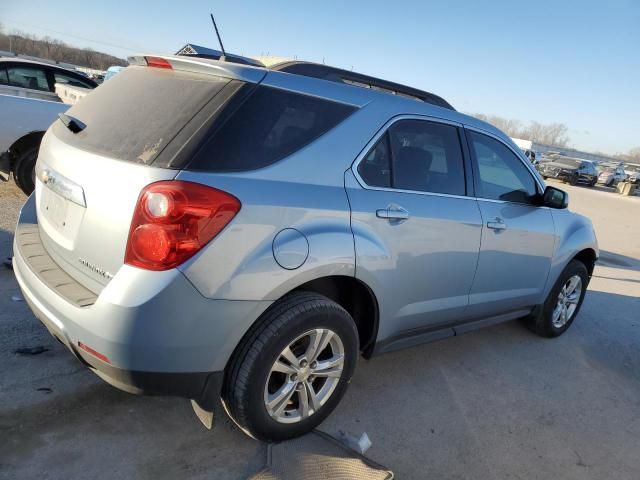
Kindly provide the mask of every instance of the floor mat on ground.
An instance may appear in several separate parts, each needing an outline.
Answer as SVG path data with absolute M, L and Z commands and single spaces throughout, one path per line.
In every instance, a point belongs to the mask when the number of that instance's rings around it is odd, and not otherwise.
M 267 451 L 267 464 L 264 469 L 250 478 L 250 480 L 328 480 L 371 479 L 389 480 L 393 479 L 393 473 L 349 448 L 324 432 L 314 431 L 304 436 L 277 444 L 269 444 Z

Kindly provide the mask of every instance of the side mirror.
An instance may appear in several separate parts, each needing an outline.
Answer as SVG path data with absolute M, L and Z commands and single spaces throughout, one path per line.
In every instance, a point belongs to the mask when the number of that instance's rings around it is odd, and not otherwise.
M 543 205 L 551 208 L 560 209 L 564 209 L 568 207 L 569 198 L 567 193 L 562 190 L 556 188 L 551 186 L 547 186 L 544 193 L 543 198 Z

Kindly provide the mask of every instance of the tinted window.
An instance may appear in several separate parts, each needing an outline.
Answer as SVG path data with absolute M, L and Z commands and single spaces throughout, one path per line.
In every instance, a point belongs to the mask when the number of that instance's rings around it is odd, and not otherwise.
M 0 68 L 0 85 L 8 85 L 9 81 L 8 82 L 8 77 L 7 72 L 5 68 Z
M 84 81 L 77 77 L 68 75 L 62 73 L 54 72 L 54 79 L 55 83 L 58 83 L 71 86 L 87 88 L 94 88 L 93 85 L 88 82 Z
M 394 188 L 448 194 L 465 195 L 465 182 L 462 151 L 456 127 L 448 125 L 418 120 L 405 120 L 393 124 L 389 131 L 389 137 L 392 150 L 392 183 Z
M 318 98 L 260 85 L 239 108 L 217 129 L 199 151 L 188 168 L 192 170 L 221 171 L 238 171 L 255 169 L 267 166 L 297 151 L 334 127 L 354 111 L 354 107 Z
M 49 91 L 49 86 L 46 77 L 45 71 L 39 68 L 16 66 L 11 66 L 7 68 L 9 84 L 13 86 L 37 90 Z
M 122 160 L 148 164 L 152 163 L 178 133 L 203 106 L 214 99 L 230 83 L 229 79 L 214 76 L 146 67 L 129 67 L 71 107 L 66 113 L 85 124 L 87 128 L 74 135 L 58 120 L 53 125 L 53 133 L 66 142 L 79 148 Z
M 474 132 L 468 132 L 478 169 L 479 178 L 476 178 L 476 193 L 478 197 L 499 200 L 523 203 L 531 203 L 537 192 L 534 178 L 519 158 L 508 148 L 500 142 L 490 137 Z
M 391 168 L 390 151 L 389 147 L 388 134 L 385 134 L 358 165 L 358 173 L 367 185 L 378 187 L 391 187 Z
M 394 123 L 385 135 L 367 155 L 358 166 L 358 171 L 363 180 L 370 186 L 390 186 L 397 189 L 459 195 L 465 195 L 465 183 L 463 159 L 457 128 L 453 126 L 418 120 L 405 120 Z

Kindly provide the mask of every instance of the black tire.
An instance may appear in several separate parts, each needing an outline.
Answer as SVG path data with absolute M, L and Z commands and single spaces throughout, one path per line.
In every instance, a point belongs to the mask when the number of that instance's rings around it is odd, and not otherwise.
M 596 183 L 597 183 L 597 179 L 589 183 L 589 187 L 591 188 L 595 187 Z
M 550 178 L 544 175 L 542 175 L 542 177 L 544 180 L 548 180 L 546 179 Z
M 321 423 L 332 411 L 340 401 L 354 372 L 359 350 L 358 333 L 352 317 L 340 305 L 321 295 L 308 292 L 295 292 L 284 297 L 273 305 L 264 313 L 257 326 L 248 336 L 238 348 L 228 368 L 223 391 L 223 396 L 230 416 L 243 430 L 258 440 L 267 441 L 281 441 L 307 433 Z M 335 390 L 319 410 L 300 422 L 287 424 L 277 422 L 268 414 L 264 401 L 264 391 L 271 367 L 284 348 L 301 335 L 314 328 L 329 328 L 338 335 L 344 346 L 344 369 Z
M 16 160 L 14 167 L 14 179 L 19 188 L 27 195 L 31 194 L 35 188 L 35 166 L 39 149 L 39 145 L 35 145 L 20 153 Z
M 576 175 L 570 177 L 569 182 L 570 185 L 575 186 L 578 182 L 578 176 Z
M 562 335 L 571 325 L 579 313 L 587 288 L 589 280 L 587 269 L 583 263 L 577 260 L 572 260 L 565 268 L 554 285 L 543 305 L 539 307 L 535 313 L 528 319 L 528 325 L 532 331 L 543 337 L 552 338 Z M 576 309 L 571 317 L 564 326 L 558 328 L 554 326 L 552 320 L 553 312 L 557 302 L 560 291 L 569 278 L 576 274 L 579 275 L 582 281 L 582 291 Z

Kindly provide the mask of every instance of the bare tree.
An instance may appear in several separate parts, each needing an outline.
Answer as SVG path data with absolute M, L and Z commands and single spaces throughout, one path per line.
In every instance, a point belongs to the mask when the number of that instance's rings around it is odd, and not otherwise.
M 495 126 L 512 137 L 530 140 L 539 143 L 565 147 L 569 144 L 568 128 L 565 124 L 559 123 L 543 124 L 533 121 L 525 126 L 520 120 L 512 119 L 508 119 L 497 116 L 481 114 L 474 114 L 472 115 Z
M 104 70 L 110 66 L 115 65 L 125 66 L 126 62 L 119 58 L 99 52 L 93 50 L 89 48 L 83 49 L 70 46 L 59 40 L 48 37 L 41 38 L 18 31 L 14 30 L 9 34 L 4 34 L 0 24 L 0 50 L 10 50 L 16 53 L 41 58 L 53 60 L 59 62 L 100 69 Z
M 640 163 L 640 147 L 636 147 L 631 149 L 625 154 L 619 154 L 615 156 L 618 158 L 627 161 Z

